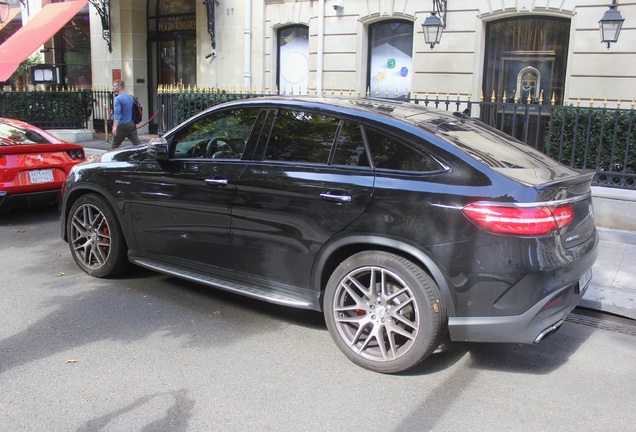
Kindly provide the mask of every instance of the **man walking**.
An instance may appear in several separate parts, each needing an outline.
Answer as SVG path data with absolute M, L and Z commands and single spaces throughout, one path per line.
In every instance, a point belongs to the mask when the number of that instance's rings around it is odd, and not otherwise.
M 134 99 L 133 96 L 125 92 L 125 83 L 121 80 L 115 80 L 113 86 L 113 90 L 116 95 L 114 101 L 115 108 L 114 111 L 114 118 L 112 131 L 113 137 L 113 141 L 111 145 L 111 149 L 115 149 L 119 147 L 125 138 L 129 139 L 133 145 L 140 145 L 136 126 L 132 119 L 132 111 Z

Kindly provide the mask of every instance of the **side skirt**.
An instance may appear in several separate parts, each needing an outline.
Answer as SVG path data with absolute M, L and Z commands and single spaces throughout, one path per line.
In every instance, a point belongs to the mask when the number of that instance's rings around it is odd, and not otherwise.
M 304 289 L 255 278 L 250 278 L 233 273 L 219 271 L 215 276 L 205 272 L 188 269 L 172 264 L 146 257 L 134 256 L 129 255 L 129 259 L 132 263 L 145 268 L 197 283 L 275 304 L 297 308 L 321 311 L 320 300 L 320 292 Z

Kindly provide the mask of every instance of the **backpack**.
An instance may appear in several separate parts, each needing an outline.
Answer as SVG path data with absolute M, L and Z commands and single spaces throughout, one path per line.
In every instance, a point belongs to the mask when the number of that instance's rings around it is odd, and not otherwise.
M 141 122 L 143 114 L 143 108 L 137 97 L 134 97 L 134 99 L 132 107 L 132 119 L 135 124 L 137 124 Z

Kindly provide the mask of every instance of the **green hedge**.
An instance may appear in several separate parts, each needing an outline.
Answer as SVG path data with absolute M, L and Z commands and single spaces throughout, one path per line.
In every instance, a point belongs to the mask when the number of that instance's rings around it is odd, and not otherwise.
M 546 133 L 545 149 L 547 154 L 558 161 L 575 168 L 593 169 L 599 172 L 606 171 L 627 173 L 636 174 L 636 116 L 634 110 L 616 110 L 569 107 L 553 110 L 551 124 Z
M 0 117 L 11 118 L 24 121 L 43 128 L 71 128 L 75 129 L 86 128 L 92 112 L 92 94 L 90 90 L 82 90 L 80 91 L 20 91 L 0 92 Z

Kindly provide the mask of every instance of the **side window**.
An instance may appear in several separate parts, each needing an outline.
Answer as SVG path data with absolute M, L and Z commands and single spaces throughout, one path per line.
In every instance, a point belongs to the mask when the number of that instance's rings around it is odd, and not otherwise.
M 277 114 L 264 156 L 264 160 L 318 163 L 327 164 L 331 148 L 334 141 L 339 123 L 336 118 L 310 112 L 286 110 L 280 110 Z
M 369 167 L 369 160 L 359 125 L 347 121 L 343 121 L 343 125 L 338 136 L 336 143 L 336 148 L 332 164 L 337 165 L 343 165 L 363 167 Z
M 173 158 L 203 158 L 226 159 L 241 159 L 258 113 L 259 109 L 233 109 L 220 112 L 215 112 L 197 119 L 177 132 L 172 140 Z
M 419 172 L 426 172 L 439 171 L 444 169 L 438 162 L 428 155 L 415 149 L 396 139 L 370 129 L 365 130 L 375 168 Z

